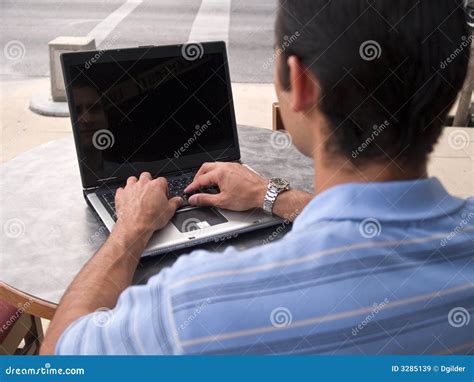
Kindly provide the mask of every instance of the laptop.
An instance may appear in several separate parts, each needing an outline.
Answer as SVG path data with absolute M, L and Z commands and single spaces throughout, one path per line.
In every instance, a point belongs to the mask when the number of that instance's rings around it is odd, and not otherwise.
M 181 195 L 203 162 L 240 162 L 240 153 L 225 42 L 202 43 L 162 46 L 148 46 L 125 49 L 86 51 L 61 54 L 61 61 L 85 201 L 99 219 L 110 232 L 116 222 L 115 205 L 115 190 L 124 185 L 127 178 L 148 171 L 154 177 L 166 177 L 169 184 L 169 197 Z M 281 219 L 264 214 L 260 209 L 243 212 L 234 212 L 212 207 L 195 207 L 184 203 L 166 227 L 154 234 L 142 256 L 155 255 L 211 241 L 234 237 L 238 234 L 282 223 Z M 215 186 L 200 192 L 220 192 Z

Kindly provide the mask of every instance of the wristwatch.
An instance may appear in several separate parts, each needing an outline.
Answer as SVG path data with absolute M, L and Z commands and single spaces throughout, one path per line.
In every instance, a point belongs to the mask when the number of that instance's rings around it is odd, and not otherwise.
M 273 207 L 277 197 L 279 194 L 290 189 L 290 184 L 286 179 L 280 178 L 271 178 L 267 188 L 267 191 L 264 199 L 263 208 L 264 212 L 269 215 L 272 215 Z

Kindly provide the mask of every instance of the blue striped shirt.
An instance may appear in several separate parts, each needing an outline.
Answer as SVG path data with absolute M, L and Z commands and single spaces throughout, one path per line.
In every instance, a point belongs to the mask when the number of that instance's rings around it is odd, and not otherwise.
M 182 257 L 173 265 L 149 280 L 147 285 L 130 287 L 123 292 L 113 310 L 100 310 L 76 320 L 62 335 L 56 349 L 58 354 L 433 354 L 437 353 L 464 354 L 474 352 L 474 335 L 472 315 L 474 311 L 474 198 L 465 200 L 450 196 L 436 178 L 413 181 L 349 184 L 336 186 L 316 196 L 295 220 L 291 231 L 283 239 L 245 251 L 229 248 L 220 254 L 198 251 Z

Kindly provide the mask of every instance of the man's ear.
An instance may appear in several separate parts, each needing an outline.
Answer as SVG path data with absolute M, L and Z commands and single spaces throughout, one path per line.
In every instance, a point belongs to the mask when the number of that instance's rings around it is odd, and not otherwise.
M 287 62 L 289 69 L 289 73 L 291 100 L 291 107 L 294 112 L 302 112 L 309 111 L 315 107 L 321 93 L 319 84 L 311 71 L 306 68 L 298 57 L 294 56 L 290 56 Z

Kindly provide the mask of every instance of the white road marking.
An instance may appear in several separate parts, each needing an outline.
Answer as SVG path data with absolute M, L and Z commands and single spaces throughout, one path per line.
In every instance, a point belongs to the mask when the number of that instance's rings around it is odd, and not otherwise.
M 88 23 L 101 21 L 103 19 L 77 19 L 68 23 L 68 26 L 76 26 L 82 24 Z
M 67 25 L 71 27 L 76 27 L 74 26 L 84 24 L 91 23 L 95 23 L 99 21 L 102 21 L 102 19 L 77 19 L 73 21 L 70 21 Z
M 198 42 L 216 40 L 222 40 L 228 43 L 229 33 L 229 25 L 231 5 L 231 0 L 202 0 L 202 2 L 198 12 L 194 20 L 188 39 L 189 42 Z
M 130 14 L 136 7 L 142 3 L 142 0 L 127 0 L 123 5 L 118 8 L 97 25 L 95 28 L 88 33 L 87 37 L 95 38 L 97 48 L 117 26 L 120 22 Z

